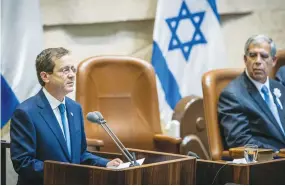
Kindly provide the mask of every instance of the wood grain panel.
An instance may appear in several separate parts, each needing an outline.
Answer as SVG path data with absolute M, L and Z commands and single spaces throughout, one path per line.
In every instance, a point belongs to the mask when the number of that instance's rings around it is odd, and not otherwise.
M 145 163 L 141 166 L 131 167 L 124 169 L 116 170 L 93 166 L 82 165 L 62 163 L 53 161 L 45 161 L 44 178 L 44 184 L 77 184 L 81 185 L 88 184 L 99 185 L 103 184 L 108 185 L 113 185 L 138 184 L 149 185 L 160 184 L 164 185 L 173 184 L 177 185 L 188 184 L 195 184 L 196 166 L 196 159 L 188 156 L 167 153 L 139 150 L 133 149 L 129 149 L 130 153 L 135 152 L 138 159 L 142 158 L 146 158 Z M 103 157 L 110 158 L 118 157 L 122 158 L 121 154 L 111 154 L 99 152 L 92 152 Z

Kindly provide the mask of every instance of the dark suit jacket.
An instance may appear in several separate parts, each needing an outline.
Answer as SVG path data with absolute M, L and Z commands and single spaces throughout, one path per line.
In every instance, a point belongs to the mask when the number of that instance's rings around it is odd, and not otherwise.
M 276 80 L 283 84 L 285 87 L 285 66 L 284 66 L 280 68 L 279 68 L 278 72 L 276 74 Z
M 18 173 L 18 184 L 43 184 L 43 166 L 45 160 L 50 160 L 80 164 L 88 164 L 100 166 L 106 166 L 108 160 L 94 155 L 86 151 L 86 138 L 84 128 L 82 110 L 79 104 L 72 100 L 66 97 L 66 102 L 67 114 L 71 138 L 71 158 L 68 154 L 67 146 L 59 124 L 53 112 L 49 103 L 42 90 L 38 94 L 32 97 L 20 104 L 14 113 L 11 120 L 11 128 L 10 132 L 11 140 L 11 157 L 15 171 Z
M 285 138 L 274 116 L 260 94 L 257 88 L 250 80 L 244 71 L 244 73 L 231 82 L 229 84 L 222 92 L 219 99 L 218 110 L 218 117 L 221 128 L 221 133 L 223 136 L 225 149 L 242 146 L 246 144 L 255 144 L 262 148 L 270 148 L 278 151 L 281 148 L 285 148 Z M 280 98 L 283 108 L 283 110 L 278 108 L 279 116 L 285 131 L 285 87 L 276 81 L 274 80 L 270 80 L 270 88 L 276 104 L 276 97 L 273 93 L 274 88 L 278 88 L 282 94 Z

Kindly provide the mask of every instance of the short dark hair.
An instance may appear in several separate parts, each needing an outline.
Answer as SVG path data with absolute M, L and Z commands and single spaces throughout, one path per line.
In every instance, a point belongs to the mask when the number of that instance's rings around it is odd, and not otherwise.
M 45 82 L 41 79 L 40 73 L 44 71 L 44 72 L 53 73 L 53 70 L 55 65 L 54 61 L 66 55 L 70 54 L 70 51 L 62 47 L 58 47 L 60 48 L 49 48 L 45 49 L 39 54 L 38 55 L 36 59 L 36 67 L 37 75 L 39 83 L 43 86 L 45 86 Z

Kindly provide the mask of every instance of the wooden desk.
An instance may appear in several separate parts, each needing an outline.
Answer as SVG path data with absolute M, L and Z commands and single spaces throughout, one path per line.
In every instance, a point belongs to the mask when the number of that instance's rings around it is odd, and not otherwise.
M 45 161 L 44 168 L 44 183 L 48 185 L 56 184 L 57 185 L 84 185 L 88 184 L 95 185 L 138 185 L 186 185 L 195 184 L 196 159 L 192 157 L 182 155 L 158 152 L 134 149 L 129 149 L 130 152 L 135 152 L 137 159 L 145 158 L 143 165 L 121 169 L 110 169 L 103 167 L 90 166 L 86 165 L 71 164 L 53 161 Z M 119 157 L 125 161 L 123 156 L 120 154 L 96 152 L 93 153 L 102 156 L 100 157 L 110 158 Z
M 6 185 L 6 149 L 9 148 L 10 148 L 10 143 L 4 140 L 1 140 L 1 185 Z
M 277 159 L 279 160 L 274 160 L 266 162 L 249 164 L 227 164 L 226 162 L 220 161 L 197 160 L 196 180 L 196 184 L 200 184 L 207 185 L 212 184 L 215 176 L 221 167 L 224 166 L 219 172 L 214 184 L 220 184 L 220 185 L 228 183 L 247 184 L 256 184 L 260 185 L 269 184 L 271 185 L 276 184 L 285 185 L 285 159 Z

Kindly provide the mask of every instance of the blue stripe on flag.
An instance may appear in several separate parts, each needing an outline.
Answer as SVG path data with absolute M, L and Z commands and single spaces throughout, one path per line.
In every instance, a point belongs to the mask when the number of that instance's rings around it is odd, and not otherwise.
M 5 124 L 9 121 L 19 102 L 14 93 L 3 76 L 1 74 L 1 129 L 3 128 Z
M 165 58 L 164 58 L 160 49 L 155 40 L 153 43 L 152 63 L 152 64 L 159 79 L 161 83 L 161 85 L 164 91 L 166 100 L 169 106 L 174 110 L 175 107 L 177 103 L 181 98 L 181 94 L 180 94 L 178 85 L 173 75 L 169 69 L 166 62 Z
M 216 17 L 219 22 L 220 22 L 220 16 L 218 12 L 216 4 L 216 0 L 208 0 L 209 5 L 210 5 L 213 10 L 213 12 L 214 12 Z

